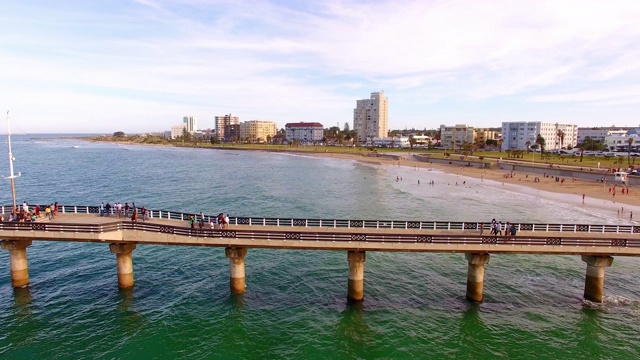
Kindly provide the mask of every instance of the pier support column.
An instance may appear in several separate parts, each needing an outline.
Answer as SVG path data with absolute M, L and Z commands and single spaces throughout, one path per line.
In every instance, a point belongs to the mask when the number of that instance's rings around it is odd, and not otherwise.
M 467 285 L 466 298 L 471 301 L 478 302 L 482 302 L 483 298 L 483 293 L 484 275 L 485 265 L 489 263 L 490 258 L 489 254 L 474 254 L 468 253 L 464 255 L 468 263 L 468 270 Z
M 237 294 L 241 294 L 245 292 L 246 285 L 245 278 L 245 261 L 244 259 L 247 252 L 247 248 L 243 248 L 227 247 L 225 250 L 225 254 L 228 259 L 229 257 L 230 273 L 230 289 L 232 293 Z
M 364 296 L 364 265 L 366 257 L 366 253 L 361 251 L 349 251 L 348 254 L 349 269 L 348 282 L 348 300 L 355 301 L 362 301 Z
M 120 288 L 124 289 L 133 287 L 134 283 L 133 275 L 132 252 L 136 247 L 136 244 L 128 243 L 114 243 L 110 244 L 110 253 L 116 254 L 117 263 L 118 285 Z
M 8 241 L 6 240 L 1 242 L 2 249 L 9 251 L 9 255 L 11 275 L 12 285 L 14 287 L 23 287 L 29 284 L 28 266 L 26 248 L 32 244 L 32 240 L 12 240 Z
M 602 302 L 605 268 L 611 266 L 613 261 L 613 258 L 609 256 L 598 256 L 582 255 L 582 261 L 587 263 L 584 293 L 584 298 L 594 302 Z

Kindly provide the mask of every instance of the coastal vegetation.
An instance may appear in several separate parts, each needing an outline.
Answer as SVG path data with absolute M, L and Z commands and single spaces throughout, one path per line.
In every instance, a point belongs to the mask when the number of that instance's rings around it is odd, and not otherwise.
M 100 141 L 142 145 L 151 145 L 221 149 L 248 150 L 282 152 L 311 153 L 346 154 L 369 156 L 374 156 L 378 154 L 415 155 L 424 155 L 436 158 L 475 161 L 485 161 L 512 160 L 544 166 L 553 165 L 570 166 L 588 169 L 624 168 L 628 166 L 635 167 L 635 157 L 630 156 L 624 157 L 584 155 L 584 150 L 593 148 L 589 145 L 579 148 L 581 154 L 553 154 L 549 152 L 535 152 L 539 148 L 543 148 L 545 144 L 544 139 L 538 139 L 530 147 L 533 151 L 519 150 L 493 151 L 485 149 L 479 149 L 471 144 L 463 144 L 454 150 L 449 149 L 423 148 L 377 148 L 352 145 L 313 145 L 303 144 L 298 141 L 285 144 L 264 143 L 260 144 L 252 143 L 208 141 L 190 135 L 171 140 L 158 135 L 138 134 L 128 135 L 115 133 L 111 135 L 107 135 L 85 138 L 90 141 Z

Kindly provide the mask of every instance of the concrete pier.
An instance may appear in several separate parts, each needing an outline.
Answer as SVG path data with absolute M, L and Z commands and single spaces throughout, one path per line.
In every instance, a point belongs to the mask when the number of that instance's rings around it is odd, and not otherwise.
M 119 287 L 124 289 L 133 287 L 134 283 L 133 275 L 132 252 L 136 247 L 136 244 L 132 243 L 112 243 L 110 246 L 110 252 L 116 254 L 117 263 L 118 283 Z
M 598 256 L 582 255 L 582 261 L 586 262 L 587 264 L 584 293 L 584 298 L 594 302 L 602 302 L 604 281 L 605 268 L 611 266 L 613 261 L 613 258 L 609 256 Z
M 32 240 L 12 240 L 10 241 L 3 241 L 1 244 L 2 249 L 9 251 L 10 268 L 12 284 L 13 287 L 23 287 L 29 284 L 29 278 L 27 257 L 26 248 L 32 244 Z
M 354 301 L 362 301 L 364 296 L 364 265 L 366 257 L 366 253 L 361 251 L 349 251 L 348 254 L 349 269 L 348 282 L 348 299 Z
M 247 248 L 243 248 L 227 247 L 225 250 L 225 254 L 228 259 L 229 257 L 230 273 L 230 289 L 232 293 L 237 294 L 241 294 L 245 292 L 246 285 L 245 274 L 245 261 L 244 259 L 247 252 Z
M 471 301 L 478 302 L 482 302 L 483 298 L 484 271 L 485 265 L 489 263 L 490 255 L 488 254 L 476 254 L 468 253 L 464 255 L 468 263 L 468 272 L 467 285 L 466 298 Z

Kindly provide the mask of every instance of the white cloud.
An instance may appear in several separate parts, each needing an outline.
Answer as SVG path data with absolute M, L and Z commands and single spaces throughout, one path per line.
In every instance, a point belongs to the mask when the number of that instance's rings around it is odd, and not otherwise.
M 0 81 L 12 85 L 0 88 L 0 99 L 8 99 L 7 107 L 24 106 L 26 117 L 40 118 L 45 112 L 33 110 L 44 106 L 57 109 L 60 118 L 38 128 L 71 131 L 76 124 L 99 126 L 85 122 L 86 117 L 112 119 L 108 126 L 143 130 L 160 124 L 168 126 L 187 113 L 206 119 L 222 113 L 236 112 L 242 119 L 269 118 L 279 122 L 303 120 L 331 123 L 350 121 L 354 100 L 382 88 L 391 99 L 391 113 L 404 114 L 407 123 L 392 119 L 391 127 L 417 126 L 426 106 L 447 102 L 497 103 L 507 101 L 560 104 L 578 102 L 585 106 L 640 105 L 637 91 L 629 84 L 640 83 L 640 1 L 492 1 L 384 1 L 369 3 L 343 1 L 292 4 L 297 8 L 260 1 L 247 2 L 182 0 L 176 1 L 139 0 L 125 7 L 109 8 L 104 3 L 75 9 L 56 8 L 25 2 L 13 4 L 0 28 L 3 36 L 0 40 Z M 394 102 L 407 107 L 394 112 Z M 487 119 L 488 114 L 478 114 L 477 119 Z M 441 118 L 452 117 L 443 112 Z M 468 117 L 461 121 L 473 123 Z

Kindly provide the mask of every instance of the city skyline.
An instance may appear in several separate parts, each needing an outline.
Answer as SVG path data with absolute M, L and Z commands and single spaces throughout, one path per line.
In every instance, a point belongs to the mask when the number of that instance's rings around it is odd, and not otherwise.
M 158 132 L 171 127 L 187 113 L 197 117 L 200 128 L 213 128 L 215 115 L 232 113 L 242 120 L 274 120 L 280 129 L 288 122 L 318 122 L 328 127 L 352 121 L 356 101 L 381 90 L 389 99 L 389 129 L 436 129 L 442 124 L 467 124 L 477 127 L 499 127 L 502 122 L 529 121 L 572 123 L 582 127 L 609 126 L 638 126 L 640 122 L 640 36 L 640 3 L 636 1 L 489 2 L 455 1 L 442 2 L 426 1 L 392 2 L 332 1 L 315 4 L 282 1 L 214 2 L 137 0 L 114 4 L 86 2 L 43 3 L 30 1 L 5 3 L 0 29 L 4 35 L 0 38 L 0 107 L 11 112 L 13 133 Z

